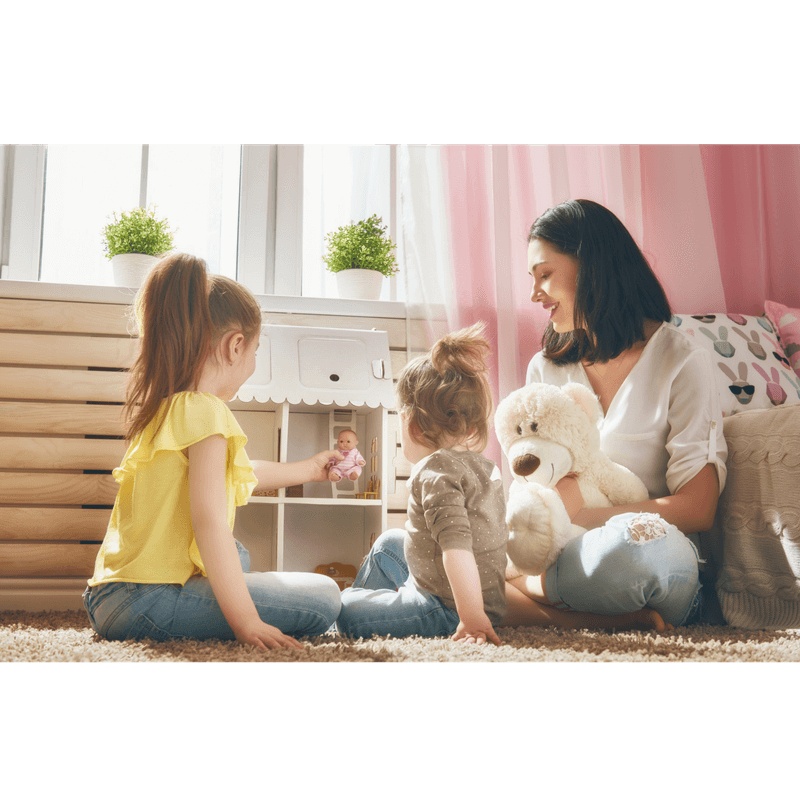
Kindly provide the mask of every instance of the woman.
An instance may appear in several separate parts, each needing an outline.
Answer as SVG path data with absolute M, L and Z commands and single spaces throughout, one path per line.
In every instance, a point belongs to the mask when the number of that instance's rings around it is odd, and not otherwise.
M 646 608 L 656 612 L 656 628 L 689 624 L 699 620 L 701 597 L 697 552 L 686 535 L 710 529 L 725 479 L 727 452 L 711 357 L 670 323 L 671 310 L 664 291 L 632 237 L 616 216 L 598 203 L 574 199 L 550 209 L 533 223 L 528 238 L 528 268 L 533 280 L 531 299 L 551 312 L 541 349 L 529 363 L 527 381 L 562 385 L 570 381 L 585 384 L 597 394 L 606 415 L 601 423 L 601 446 L 610 458 L 635 472 L 647 486 L 651 499 L 628 507 L 586 509 L 574 478 L 563 478 L 557 488 L 573 521 L 588 531 L 568 544 L 556 563 L 540 576 L 523 576 L 507 583 L 506 625 L 598 626 L 597 615 L 635 614 Z

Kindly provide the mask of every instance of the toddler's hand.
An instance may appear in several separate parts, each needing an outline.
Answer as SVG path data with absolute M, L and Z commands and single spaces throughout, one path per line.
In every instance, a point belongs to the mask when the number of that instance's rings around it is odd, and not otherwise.
M 456 631 L 451 638 L 454 641 L 464 641 L 468 643 L 483 644 L 489 641 L 496 645 L 500 645 L 501 641 L 494 630 L 492 625 L 485 613 L 469 619 L 464 619 L 460 620 Z

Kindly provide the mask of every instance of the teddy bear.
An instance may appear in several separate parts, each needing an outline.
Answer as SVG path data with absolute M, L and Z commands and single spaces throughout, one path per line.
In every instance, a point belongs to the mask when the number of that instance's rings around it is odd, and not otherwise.
M 568 383 L 561 387 L 540 383 L 531 383 L 509 395 L 498 405 L 495 416 L 496 433 L 514 476 L 507 503 L 509 578 L 524 574 L 539 575 L 554 563 L 569 540 L 584 533 L 585 529 L 571 523 L 563 503 L 554 488 L 560 479 L 569 474 L 575 475 L 586 507 L 608 507 L 647 500 L 648 492 L 642 481 L 628 469 L 612 461 L 600 450 L 600 436 L 597 424 L 603 413 L 598 399 L 590 389 L 579 383 Z

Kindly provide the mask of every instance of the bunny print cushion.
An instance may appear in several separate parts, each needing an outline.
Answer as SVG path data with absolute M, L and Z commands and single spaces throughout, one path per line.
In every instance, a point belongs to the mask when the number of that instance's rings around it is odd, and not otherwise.
M 721 407 L 724 416 L 729 416 L 743 410 L 772 408 L 776 406 L 800 404 L 800 379 L 791 368 L 772 324 L 766 316 L 761 317 L 722 313 L 702 315 L 673 315 L 672 323 L 710 353 L 715 363 Z

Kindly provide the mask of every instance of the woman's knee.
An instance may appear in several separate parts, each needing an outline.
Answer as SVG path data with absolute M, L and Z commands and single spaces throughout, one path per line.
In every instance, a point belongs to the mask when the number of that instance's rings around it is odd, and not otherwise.
M 567 544 L 596 569 L 604 568 L 620 574 L 620 581 L 630 580 L 636 575 L 659 574 L 665 567 L 669 570 L 696 569 L 697 563 L 696 553 L 688 539 L 674 526 L 664 520 L 657 514 L 629 513 L 612 518 L 602 527 L 589 532 Z
M 598 610 L 602 613 L 620 613 L 661 602 L 672 593 L 678 584 L 685 584 L 690 588 L 696 583 L 698 574 L 697 555 L 690 541 L 675 527 L 654 514 L 624 514 L 613 518 L 605 525 L 568 542 L 558 561 L 555 576 L 548 571 L 548 596 L 551 589 L 559 595 L 549 599 L 583 610 Z

